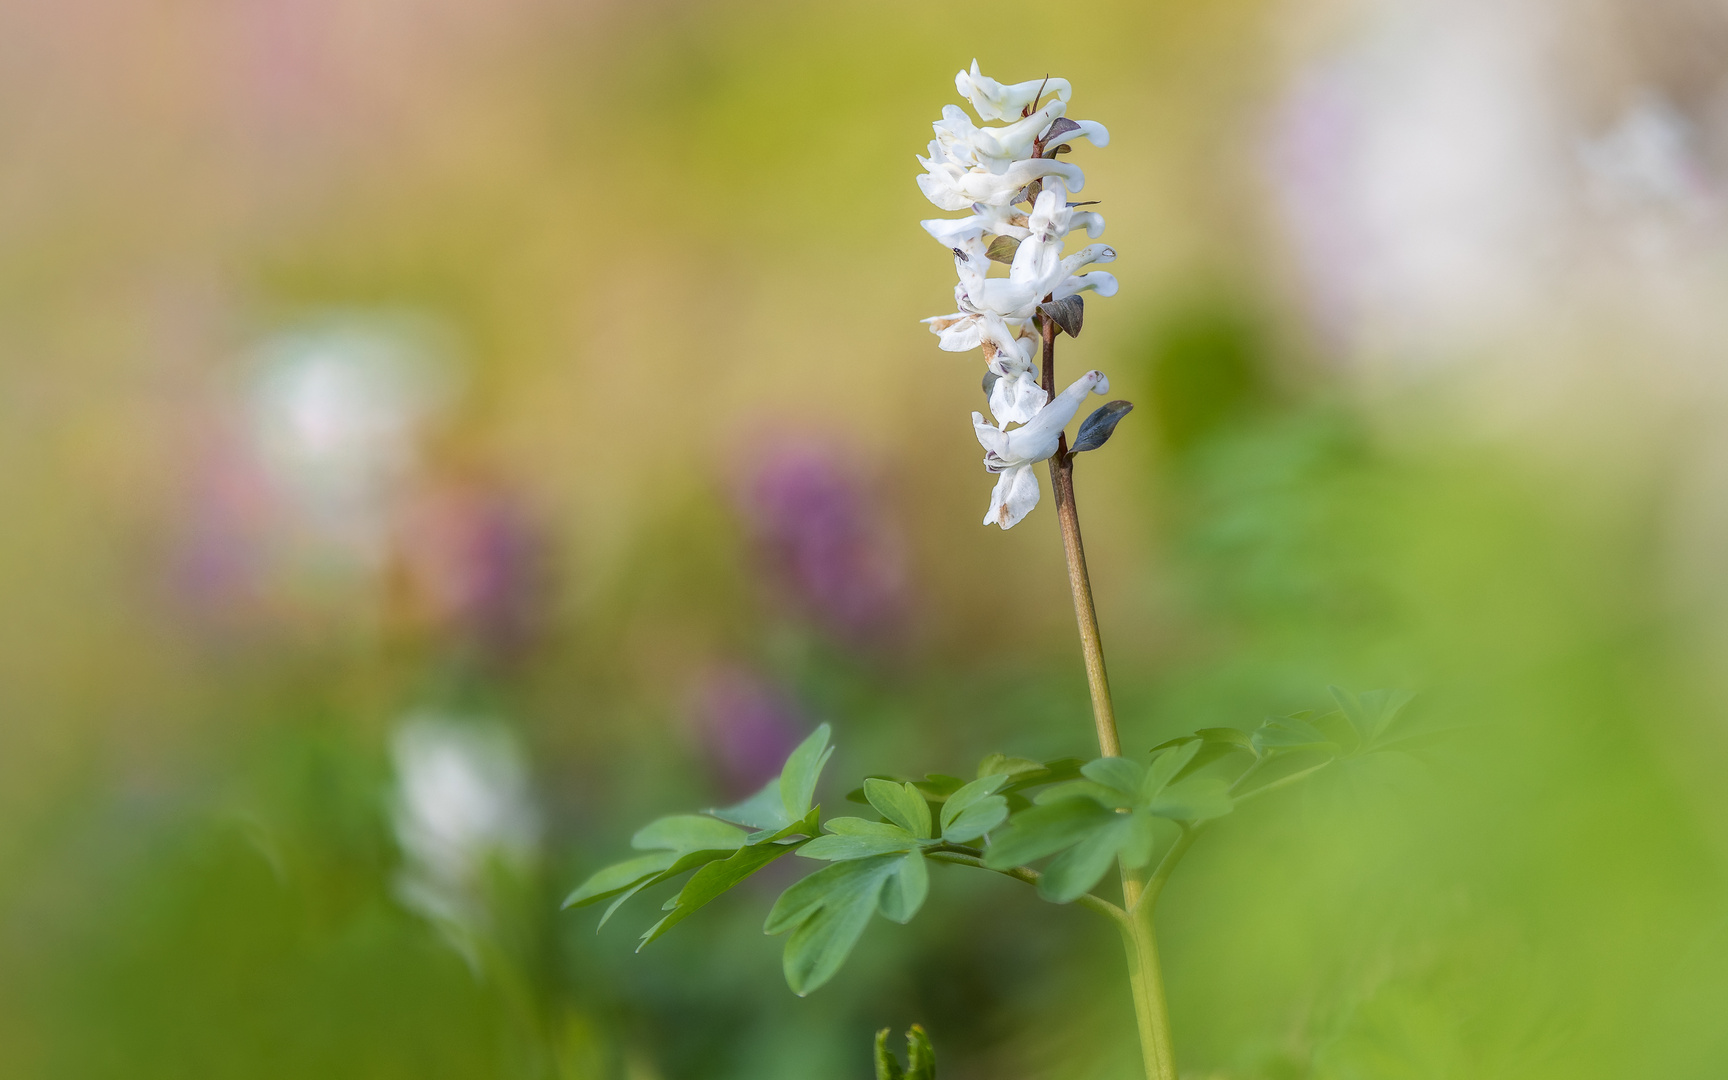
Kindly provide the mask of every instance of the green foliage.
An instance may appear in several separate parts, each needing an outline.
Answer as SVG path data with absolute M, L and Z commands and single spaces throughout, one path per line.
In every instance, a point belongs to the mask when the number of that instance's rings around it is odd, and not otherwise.
M 568 895 L 563 907 L 580 907 L 613 897 L 613 902 L 602 917 L 601 926 L 629 899 L 646 888 L 698 871 L 667 906 L 669 913 L 644 933 L 641 946 L 653 941 L 696 910 L 817 834 L 818 813 L 812 806 L 814 787 L 831 752 L 829 726 L 821 725 L 791 753 L 779 777 L 742 804 L 703 815 L 678 815 L 659 819 L 635 833 L 631 846 L 651 853 L 600 869 Z
M 908 1063 L 904 1070 L 888 1045 L 888 1040 L 891 1028 L 883 1028 L 876 1034 L 874 1059 L 877 1080 L 935 1080 L 935 1061 L 933 1048 L 922 1026 L 914 1024 L 906 1034 Z
M 1118 860 L 1127 869 L 1140 869 L 1150 862 L 1158 840 L 1155 817 L 1192 824 L 1228 813 L 1232 807 L 1223 780 L 1195 777 L 1172 783 L 1197 754 L 1201 739 L 1157 751 L 1149 766 L 1131 758 L 1100 758 L 1081 768 L 1084 779 L 1066 782 L 1041 793 L 1035 806 L 1013 817 L 1007 830 L 990 845 L 985 861 L 991 868 L 1006 869 L 1050 855 L 1058 855 L 1044 872 L 1038 888 L 1043 898 L 1064 904 L 1085 895 Z
M 1006 773 L 983 775 L 960 788 L 943 803 L 940 819 L 943 838 L 954 843 L 965 843 L 979 839 L 1007 819 L 1009 812 L 1007 798 L 995 793 L 1011 779 Z
M 1206 728 L 1154 747 L 1147 762 L 1125 757 L 1099 758 L 1079 768 L 1081 778 L 1057 783 L 1041 792 L 1032 807 L 1015 812 L 984 853 L 985 866 L 1003 871 L 1054 856 L 1038 880 L 1040 896 L 1057 904 L 1075 901 L 1092 889 L 1115 863 L 1134 871 L 1149 866 L 1159 845 L 1158 818 L 1189 831 L 1231 812 L 1238 801 L 1301 778 L 1338 759 L 1382 752 L 1408 742 L 1392 733 L 1395 722 L 1412 695 L 1399 691 L 1373 691 L 1357 696 L 1335 687 L 1330 691 L 1341 708 L 1320 718 L 1302 714 L 1268 719 L 1252 733 L 1230 728 Z
M 660 818 L 637 832 L 631 845 L 646 854 L 600 869 L 568 896 L 567 908 L 613 899 L 600 924 L 641 890 L 695 872 L 664 908 L 666 914 L 642 935 L 641 948 L 759 870 L 789 853 L 829 864 L 788 887 L 772 906 L 763 928 L 768 935 L 789 934 L 783 953 L 783 972 L 793 992 L 805 996 L 835 976 L 876 914 L 903 925 L 914 917 L 927 899 L 932 855 L 1006 872 L 1049 858 L 1037 880 L 1040 896 L 1055 903 L 1070 903 L 1087 894 L 1114 865 L 1142 872 L 1183 833 L 1230 813 L 1238 802 L 1306 775 L 1336 759 L 1380 752 L 1409 742 L 1394 726 L 1410 695 L 1386 690 L 1354 695 L 1332 688 L 1339 709 L 1318 718 L 1306 713 L 1269 719 L 1253 732 L 1210 727 L 1156 746 L 1145 760 L 1121 757 L 1040 762 L 993 753 L 981 762 L 972 781 L 931 773 L 923 781 L 871 776 L 850 797 L 874 809 L 879 819 L 843 815 L 822 822 L 813 793 L 832 751 L 824 724 L 789 755 L 780 775 L 744 802 L 724 809 Z
M 763 930 L 772 935 L 792 930 L 784 951 L 783 968 L 789 987 L 803 997 L 832 978 L 858 940 L 874 911 L 878 910 L 902 923 L 909 920 L 924 900 L 929 880 L 921 852 L 872 856 L 835 863 L 801 880 L 783 893 L 770 911 Z

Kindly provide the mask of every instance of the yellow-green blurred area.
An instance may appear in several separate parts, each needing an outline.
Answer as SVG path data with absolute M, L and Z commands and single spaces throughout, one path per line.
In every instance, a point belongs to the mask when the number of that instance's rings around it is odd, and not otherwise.
M 808 860 L 789 859 L 633 955 L 661 897 L 643 898 L 608 923 L 557 904 L 650 818 L 740 798 L 823 720 L 840 748 L 817 794 L 831 814 L 864 774 L 969 773 L 984 753 L 1091 757 L 1096 748 L 1051 497 L 1010 533 L 978 526 L 991 487 L 967 415 L 983 407 L 978 356 L 942 352 L 918 320 L 952 310 L 951 256 L 925 234 L 915 158 L 973 56 L 998 79 L 1069 78 L 1071 115 L 1107 125 L 1108 148 L 1078 147 L 1122 284 L 1057 351 L 1061 382 L 1096 366 L 1135 407 L 1107 446 L 1078 460 L 1076 486 L 1126 748 L 1138 754 L 1174 734 L 1326 705 L 1328 685 L 1415 690 L 1414 720 L 1448 734 L 1398 767 L 1328 771 L 1214 825 L 1169 888 L 1158 916 L 1180 1072 L 1193 1080 L 1456 1080 L 1728 1076 L 1728 60 L 1728 12 L 1683 0 L 1338 0 L 966 5 L 565 0 L 227 0 L 99 5 L 12 0 L 0 17 L 0 1076 L 49 1078 L 268 1077 L 863 1080 L 875 1030 L 923 1023 L 949 1080 L 1114 1080 L 1139 1069 L 1120 945 L 1104 920 L 966 867 L 936 867 L 929 906 L 907 927 L 876 920 L 837 980 L 803 1000 L 788 992 L 762 916 Z

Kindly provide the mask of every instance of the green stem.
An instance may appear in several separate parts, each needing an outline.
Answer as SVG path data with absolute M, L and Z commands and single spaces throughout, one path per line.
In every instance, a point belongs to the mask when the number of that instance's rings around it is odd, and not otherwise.
M 990 868 L 978 855 L 957 850 L 957 845 L 942 844 L 932 847 L 926 856 L 932 860 L 983 869 L 1009 877 L 1026 884 L 1036 887 L 1042 879 L 1037 871 L 1022 866 L 1005 869 Z M 1097 912 L 1109 918 L 1120 927 L 1125 927 L 1131 921 L 1126 911 L 1115 904 L 1087 892 L 1075 901 L 1081 906 Z
M 1094 600 L 1083 547 L 1072 480 L 1073 461 L 1063 435 L 1049 464 L 1100 753 L 1107 757 L 1121 756 L 1120 742 L 1104 659 Z M 1122 870 L 1123 910 L 1132 914 L 1119 923 L 1127 950 L 1131 988 L 1147 1080 L 1176 1080 L 1171 1036 L 1152 915 L 1157 890 L 1142 891 L 1142 883 L 1124 866 Z M 1053 318 L 1042 317 L 1042 386 L 1048 395 L 1055 396 L 1055 338 L 1058 329 Z M 1155 874 L 1153 879 L 1160 891 L 1163 883 Z
M 1146 1077 L 1150 1080 L 1177 1080 L 1169 1029 L 1169 1019 L 1150 905 L 1142 904 L 1121 926 L 1128 961 L 1130 982 Z
M 1171 874 L 1198 836 L 1202 825 L 1183 825 L 1181 834 L 1160 860 L 1130 913 L 1145 909 L 1148 920 Z

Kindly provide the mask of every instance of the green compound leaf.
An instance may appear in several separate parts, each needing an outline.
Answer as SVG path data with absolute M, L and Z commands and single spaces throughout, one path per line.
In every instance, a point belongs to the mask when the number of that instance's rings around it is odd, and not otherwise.
M 1042 771 L 1045 767 L 1042 763 L 1025 758 L 1013 757 L 999 753 L 992 753 L 984 758 L 978 767 L 977 776 L 982 778 L 994 775 L 1014 776 Z
M 707 811 L 711 816 L 760 831 L 777 832 L 802 819 L 811 812 L 815 786 L 834 749 L 828 745 L 831 730 L 828 724 L 822 724 L 795 749 L 788 758 L 779 777 L 742 802 L 729 807 Z M 760 837 L 752 837 L 751 842 L 761 842 Z
M 1121 757 L 1107 757 L 1094 760 L 1082 767 L 1081 772 L 1088 780 L 1111 789 L 1129 800 L 1135 800 L 1141 797 L 1143 788 L 1147 781 L 1147 767 L 1138 761 Z
M 1007 773 L 997 773 L 980 778 L 962 786 L 945 800 L 940 814 L 941 834 L 943 839 L 954 843 L 965 843 L 981 837 L 1002 823 L 1008 817 L 1008 804 L 1006 798 L 995 793 L 1010 779 Z
M 1038 889 L 1045 900 L 1068 903 L 1089 892 L 1117 860 L 1132 870 L 1148 865 L 1158 844 L 1156 817 L 1194 824 L 1229 813 L 1234 805 L 1223 779 L 1191 776 L 1172 783 L 1197 756 L 1205 740 L 1190 738 L 1163 745 L 1149 766 L 1136 760 L 1113 757 L 1094 760 L 1081 768 L 1085 779 L 1060 784 L 1041 793 L 1036 805 L 1011 816 L 1005 829 L 995 834 L 985 856 L 986 866 L 1003 870 L 1054 855 L 1042 873 Z
M 816 784 L 822 770 L 834 751 L 828 744 L 831 732 L 829 725 L 822 724 L 794 750 L 785 763 L 779 781 L 779 789 L 787 822 L 801 819 L 810 812 Z
M 1152 815 L 1184 822 L 1195 823 L 1225 816 L 1235 808 L 1225 780 L 1208 777 L 1191 777 L 1165 788 L 1145 805 L 1145 809 Z
M 965 785 L 965 780 L 945 774 L 928 773 L 923 781 L 915 782 L 915 786 L 927 799 L 938 802 L 944 802 Z
M 785 835 L 816 830 L 813 811 L 809 819 L 794 824 L 768 841 L 744 847 L 723 860 L 710 862 L 702 867 L 667 905 L 668 914 L 646 931 L 637 947 L 638 952 L 694 912 L 776 860 L 804 845 L 807 841 L 779 842 Z
M 930 838 L 932 834 L 932 818 L 928 803 L 913 783 L 898 784 L 888 781 L 872 778 L 865 781 L 864 792 L 871 805 L 887 819 L 918 838 Z
M 631 847 L 640 850 L 669 850 L 683 852 L 706 850 L 735 850 L 746 841 L 746 833 L 735 825 L 702 815 L 676 815 L 661 818 L 640 829 L 632 838 Z
M 1087 779 L 1081 779 L 1058 784 L 1039 792 L 1034 801 L 1039 805 L 1046 805 L 1069 799 L 1082 798 L 1089 799 L 1106 808 L 1126 808 L 1133 805 L 1136 796 L 1125 794 L 1116 788 Z
M 1189 742 L 1183 745 L 1163 752 L 1154 757 L 1138 792 L 1141 804 L 1154 798 L 1192 763 L 1202 744 L 1198 742 Z
M 1385 733 L 1405 707 L 1413 700 L 1414 694 L 1408 691 L 1387 689 L 1368 691 L 1356 695 L 1332 685 L 1328 690 L 1359 735 L 1364 746 L 1372 745 Z
M 780 780 L 776 778 L 746 800 L 728 807 L 707 811 L 714 817 L 753 829 L 775 831 L 788 825 L 784 802 L 780 794 Z
M 893 824 L 850 817 L 834 818 L 825 824 L 832 835 L 821 836 L 804 845 L 800 852 L 802 857 L 830 861 L 843 861 L 912 850 L 918 847 L 918 839 L 901 827 Z
M 812 874 L 788 888 L 771 909 L 764 928 L 770 935 L 792 930 L 784 952 L 783 969 L 790 988 L 800 996 L 806 996 L 832 978 L 858 940 L 878 904 L 878 900 L 889 878 L 899 872 L 907 856 L 893 854 L 835 863 Z
M 1154 754 L 1192 742 L 1199 744 L 1195 754 L 1174 778 L 1180 780 L 1224 758 L 1240 753 L 1258 757 L 1258 753 L 1249 734 L 1234 728 L 1221 727 L 1200 729 L 1189 735 L 1170 740 L 1152 749 Z
M 640 829 L 632 838 L 632 846 L 650 853 L 597 871 L 565 899 L 564 907 L 580 906 L 615 897 L 598 923 L 602 928 L 624 902 L 645 889 L 694 870 L 698 872 L 663 908 L 669 913 L 644 934 L 640 947 L 660 936 L 696 910 L 805 841 L 786 842 L 793 837 L 814 837 L 820 833 L 819 812 L 811 806 L 816 782 L 832 751 L 828 744 L 830 729 L 822 724 L 790 755 L 779 777 L 739 805 L 701 815 L 675 815 L 661 818 Z
M 1069 780 L 1080 775 L 1081 759 L 1067 758 L 1041 763 L 1029 759 L 1010 757 L 998 753 L 989 755 L 980 763 L 978 774 L 980 778 L 991 775 L 1006 774 L 1011 778 L 1000 793 L 1007 794 L 1029 788 Z
M 985 864 L 992 869 L 1009 869 L 1056 853 L 1076 844 L 1097 830 L 1116 820 L 1119 815 L 1090 798 L 1071 798 L 1032 807 L 1011 817 L 1005 829 L 995 835 L 985 855 Z
M 1125 814 L 1111 813 L 1076 843 L 1050 862 L 1043 872 L 1038 892 L 1047 900 L 1057 903 L 1069 903 L 1088 891 L 1107 873 L 1119 857 L 1129 868 L 1139 868 L 1149 863 L 1156 841 L 1155 828 L 1150 814 L 1140 809 Z
M 927 866 L 922 852 L 914 851 L 903 856 L 894 872 L 884 884 L 878 900 L 878 909 L 884 917 L 901 924 L 908 923 L 922 906 L 928 894 L 929 879 Z
M 648 881 L 674 864 L 680 858 L 677 851 L 659 851 L 607 866 L 597 871 L 568 895 L 562 904 L 564 908 L 586 906 Z
M 1338 748 L 1334 740 L 1318 727 L 1304 718 L 1290 716 L 1268 718 L 1251 736 L 1253 746 L 1259 755 L 1311 749 L 1335 752 Z
M 1230 796 L 1238 802 L 1265 790 L 1291 782 L 1301 776 L 1315 772 L 1338 760 L 1331 747 L 1323 749 L 1299 749 L 1271 754 L 1252 765 L 1231 785 Z
M 744 844 L 747 835 L 734 825 L 695 815 L 676 815 L 658 819 L 638 831 L 632 839 L 632 847 L 651 853 L 602 868 L 575 889 L 564 901 L 563 907 L 585 906 L 622 892 L 626 894 L 601 919 L 601 926 L 622 901 L 641 889 L 711 861 L 724 858 Z

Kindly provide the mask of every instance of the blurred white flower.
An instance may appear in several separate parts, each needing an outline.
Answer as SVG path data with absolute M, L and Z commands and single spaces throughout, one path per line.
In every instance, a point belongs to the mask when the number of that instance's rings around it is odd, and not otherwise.
M 418 443 L 424 424 L 448 402 L 454 385 L 444 341 L 427 321 L 397 314 L 333 314 L 269 337 L 255 349 L 249 397 L 250 432 L 258 458 L 289 518 L 284 524 L 326 562 L 347 560 L 368 573 L 381 567 L 394 503 L 418 464 Z
M 1040 500 L 1040 484 L 1031 466 L 1055 455 L 1064 429 L 1089 393 L 1108 393 L 1110 383 L 1102 372 L 1095 370 L 1086 373 L 1053 399 L 1035 410 L 1023 425 L 1009 430 L 987 423 L 978 412 L 972 414 L 975 433 L 985 452 L 984 462 L 986 470 L 999 475 L 983 524 L 996 524 L 1005 530 L 1018 523 Z
M 396 732 L 391 749 L 397 781 L 390 815 L 405 864 L 397 880 L 398 895 L 404 904 L 439 925 L 470 961 L 476 963 L 471 939 L 486 925 L 485 874 L 493 864 L 521 870 L 531 864 L 537 851 L 539 825 L 531 799 L 527 771 L 518 745 L 509 731 L 497 725 L 420 713 L 407 719 Z

